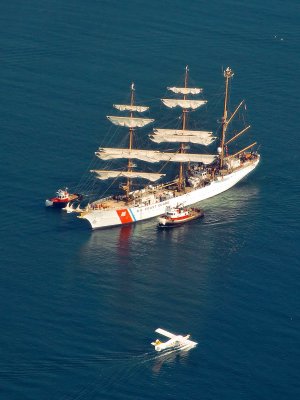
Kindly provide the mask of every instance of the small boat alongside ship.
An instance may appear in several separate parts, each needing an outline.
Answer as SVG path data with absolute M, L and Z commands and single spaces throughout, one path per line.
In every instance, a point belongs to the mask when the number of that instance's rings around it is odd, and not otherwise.
M 158 228 L 171 228 L 179 226 L 183 224 L 203 217 L 204 213 L 202 209 L 198 208 L 175 207 L 166 207 L 166 213 L 158 218 Z
M 49 199 L 46 199 L 45 203 L 46 207 L 50 207 L 59 208 L 61 209 L 66 207 L 67 205 L 72 203 L 77 200 L 81 201 L 83 196 L 77 193 L 72 194 L 68 192 L 68 188 L 63 188 L 65 189 L 60 189 L 56 192 L 56 196 Z

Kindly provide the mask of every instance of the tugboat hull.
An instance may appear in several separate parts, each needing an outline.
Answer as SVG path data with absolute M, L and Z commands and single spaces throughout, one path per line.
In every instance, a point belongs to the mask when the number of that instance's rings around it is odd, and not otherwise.
M 51 207 L 59 209 L 61 209 L 65 207 L 67 205 L 68 201 L 58 201 L 55 199 L 46 199 L 45 204 L 46 207 Z
M 204 214 L 203 210 L 197 208 L 193 208 L 188 210 L 188 214 L 184 216 L 179 216 L 176 218 L 171 218 L 167 216 L 164 215 L 158 218 L 158 228 L 162 229 L 166 229 L 175 227 L 183 225 L 183 224 L 203 217 L 205 215 Z

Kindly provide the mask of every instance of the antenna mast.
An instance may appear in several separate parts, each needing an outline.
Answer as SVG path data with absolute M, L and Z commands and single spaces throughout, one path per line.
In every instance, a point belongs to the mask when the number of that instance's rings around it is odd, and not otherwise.
M 129 148 L 130 152 L 132 150 L 133 140 L 133 134 L 134 128 L 130 128 L 129 131 Z M 130 105 L 133 106 L 134 104 L 134 93 L 135 89 L 134 84 L 133 82 L 131 85 L 131 94 Z M 129 196 L 129 195 L 131 188 L 131 179 L 129 178 L 127 178 L 126 193 L 127 199 Z M 129 157 L 128 162 L 128 166 L 127 171 L 130 172 L 132 171 L 133 163 L 132 165 L 132 161 Z M 130 118 L 134 117 L 133 116 L 133 111 L 131 111 L 130 114 Z
M 220 159 L 220 166 L 221 170 L 223 168 L 224 160 L 224 151 L 226 134 L 228 123 L 227 117 L 228 97 L 229 79 L 231 79 L 234 75 L 233 71 L 232 71 L 228 66 L 224 72 L 225 82 L 225 92 L 224 107 L 224 111 L 222 121 L 222 134 L 220 148 L 221 146 Z
M 179 191 L 183 188 L 184 174 L 183 168 L 183 164 L 182 162 L 180 163 L 179 176 L 178 187 Z M 188 109 L 183 108 L 182 113 L 182 129 L 184 130 L 186 129 L 187 117 L 186 115 L 188 111 L 186 110 Z M 188 70 L 189 72 L 188 65 L 187 65 L 185 69 L 185 76 L 184 87 L 187 88 L 188 80 Z M 184 145 L 185 144 L 181 143 L 179 152 L 182 153 L 184 153 L 185 149 Z M 183 99 L 186 100 L 186 95 L 185 93 Z

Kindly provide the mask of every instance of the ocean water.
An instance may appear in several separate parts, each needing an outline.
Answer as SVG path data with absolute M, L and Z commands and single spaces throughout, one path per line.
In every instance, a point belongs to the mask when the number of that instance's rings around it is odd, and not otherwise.
M 2 4 L 0 19 L 1 72 L 0 76 L 1 152 L 1 252 L 0 397 L 5 400 L 134 399 L 211 399 L 278 400 L 299 398 L 300 340 L 299 206 L 299 79 L 300 61 L 299 2 L 222 0 L 184 2 L 179 0 L 147 1 L 12 0 Z M 205 219 L 167 232 L 157 232 L 153 219 L 134 226 L 92 232 L 86 222 L 44 207 L 44 200 L 65 184 L 74 188 L 89 169 L 93 154 L 104 140 L 109 125 L 104 116 L 111 113 L 111 104 L 125 101 L 130 84 L 134 81 L 140 97 L 160 111 L 159 100 L 168 85 L 179 84 L 188 63 L 193 84 L 203 86 L 208 99 L 223 91 L 222 68 L 229 66 L 236 72 L 232 84 L 232 105 L 245 98 L 252 128 L 245 142 L 257 140 L 262 158 L 260 165 L 248 178 L 226 193 L 202 203 Z M 199 346 L 187 352 L 154 353 L 151 345 L 157 326 L 178 333 L 190 333 Z M 221 110 L 221 103 L 206 117 L 210 127 L 216 126 Z

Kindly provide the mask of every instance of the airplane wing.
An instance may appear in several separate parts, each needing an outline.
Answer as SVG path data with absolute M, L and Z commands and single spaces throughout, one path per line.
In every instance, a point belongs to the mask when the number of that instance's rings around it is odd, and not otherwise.
M 158 328 L 154 331 L 156 332 L 171 339 L 175 338 L 178 335 L 175 335 L 167 331 L 160 328 Z

